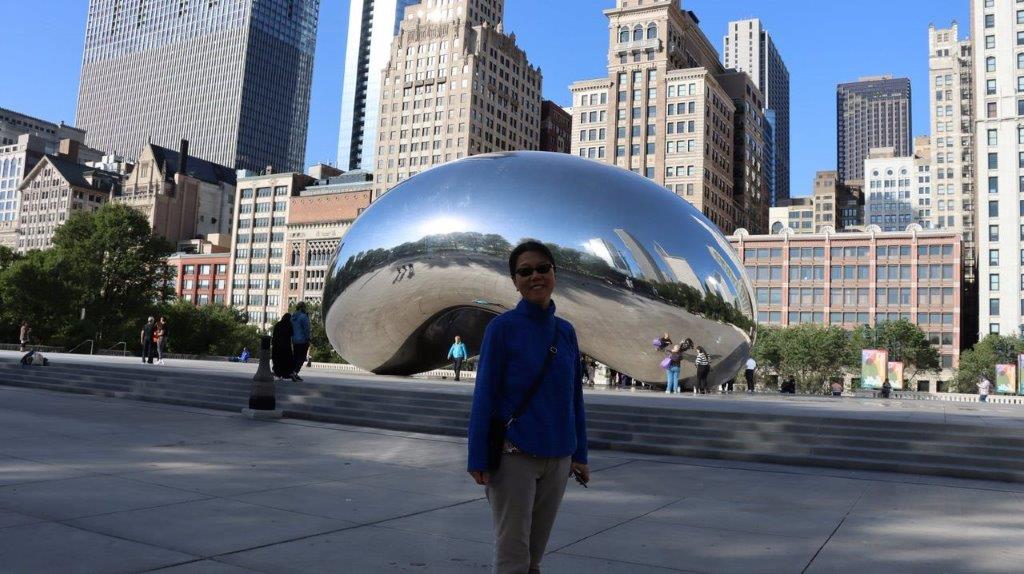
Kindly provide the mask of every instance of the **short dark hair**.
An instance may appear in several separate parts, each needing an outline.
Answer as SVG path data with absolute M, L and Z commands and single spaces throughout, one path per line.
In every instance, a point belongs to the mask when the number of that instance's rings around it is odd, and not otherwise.
M 533 240 L 528 240 L 521 243 L 514 248 L 509 257 L 509 273 L 514 279 L 517 261 L 520 255 L 527 252 L 536 252 L 547 258 L 553 266 L 557 267 L 556 262 L 550 249 L 541 242 Z
M 295 306 L 295 310 L 305 312 L 306 310 L 306 305 L 304 301 L 299 301 Z

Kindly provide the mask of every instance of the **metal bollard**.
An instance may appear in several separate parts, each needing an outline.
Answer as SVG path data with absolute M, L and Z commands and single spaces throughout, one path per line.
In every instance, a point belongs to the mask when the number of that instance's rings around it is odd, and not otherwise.
M 258 411 L 276 411 L 276 397 L 274 379 L 270 366 L 270 355 L 271 337 L 264 334 L 261 338 L 259 354 L 259 364 L 256 374 L 254 375 L 248 405 L 249 410 Z

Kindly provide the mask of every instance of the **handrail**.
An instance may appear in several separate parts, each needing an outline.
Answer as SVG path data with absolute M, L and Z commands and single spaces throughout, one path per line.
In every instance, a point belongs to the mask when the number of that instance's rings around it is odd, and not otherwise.
M 115 349 L 115 348 L 119 346 L 123 346 L 123 352 L 127 353 L 126 342 L 119 342 L 105 350 L 111 351 Z
M 86 340 L 73 347 L 66 352 L 71 353 L 88 342 L 90 346 L 89 355 L 95 354 L 93 353 L 94 347 L 94 341 L 90 339 L 91 340 Z

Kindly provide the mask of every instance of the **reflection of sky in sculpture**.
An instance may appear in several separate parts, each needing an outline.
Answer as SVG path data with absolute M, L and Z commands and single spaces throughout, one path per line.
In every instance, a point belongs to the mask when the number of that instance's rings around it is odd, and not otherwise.
M 754 315 L 744 270 L 726 240 L 691 204 L 645 178 L 622 169 L 563 154 L 516 152 L 475 156 L 424 171 L 390 191 L 369 208 L 346 235 L 325 290 L 325 304 L 345 293 L 346 289 L 377 268 L 423 256 L 448 253 L 482 255 L 491 269 L 506 276 L 505 265 L 510 248 L 525 238 L 539 238 L 554 249 L 561 279 L 571 273 L 590 288 L 615 289 L 627 297 L 643 297 L 711 319 L 735 324 L 741 332 L 750 332 Z M 419 264 L 426 267 L 442 263 L 429 256 Z M 651 330 L 661 333 L 657 317 L 651 317 Z M 648 332 L 636 335 L 649 343 Z M 430 280 L 445 282 L 443 273 Z M 460 265 L 452 257 L 444 265 Z M 560 286 L 555 295 L 561 309 Z M 487 292 L 478 298 L 488 300 Z

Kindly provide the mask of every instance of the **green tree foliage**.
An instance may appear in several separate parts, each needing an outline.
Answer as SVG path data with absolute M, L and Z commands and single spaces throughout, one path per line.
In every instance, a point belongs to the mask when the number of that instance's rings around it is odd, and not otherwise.
M 256 327 L 246 324 L 245 314 L 233 308 L 218 304 L 211 304 L 198 307 L 187 301 L 178 300 L 174 302 L 158 305 L 152 315 L 156 317 L 164 316 L 168 325 L 167 352 L 194 355 L 233 356 L 238 355 L 244 347 L 248 347 L 253 356 L 258 356 L 260 332 Z M 140 331 L 146 317 L 142 317 L 137 326 L 136 332 Z M 139 338 L 137 332 L 132 344 L 137 344 Z
M 77 303 L 77 290 L 73 288 L 71 279 L 66 272 L 64 257 L 54 250 L 46 251 L 32 251 L 8 264 L 0 272 L 0 319 L 3 325 L 3 340 L 13 341 L 17 339 L 19 327 L 22 321 L 28 321 L 32 329 L 33 343 L 45 345 L 64 345 L 73 330 L 73 324 L 78 316 Z
M 851 336 L 851 354 L 849 364 L 852 369 L 859 369 L 862 349 L 887 349 L 890 361 L 902 361 L 904 365 L 904 373 L 908 381 L 913 381 L 920 372 L 937 372 L 940 368 L 940 359 L 938 351 L 929 342 L 925 333 L 916 325 L 905 319 L 883 322 L 872 328 L 866 325 L 855 329 Z
M 1017 364 L 1017 355 L 1024 352 L 1024 340 L 1017 337 L 1000 336 L 996 334 L 990 334 L 980 341 L 971 349 L 962 352 L 960 356 L 959 367 L 951 385 L 953 392 L 972 393 L 977 392 L 977 383 L 980 376 L 984 375 L 991 381 L 995 382 L 995 364 Z
M 753 354 L 763 373 L 779 375 L 782 379 L 794 377 L 799 391 L 811 393 L 826 393 L 831 380 L 842 376 L 851 354 L 849 333 L 838 327 L 809 324 L 803 324 L 787 328 L 763 327 L 758 332 Z

